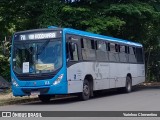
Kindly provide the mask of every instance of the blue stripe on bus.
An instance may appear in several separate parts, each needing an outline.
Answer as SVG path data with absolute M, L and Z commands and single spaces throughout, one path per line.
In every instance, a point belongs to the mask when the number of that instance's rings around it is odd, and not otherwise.
M 142 44 L 134 42 L 128 41 L 129 40 L 124 40 L 117 38 L 106 36 L 92 33 L 78 30 L 73 29 L 69 28 L 64 28 L 64 31 L 66 31 L 66 33 L 76 34 L 88 37 L 91 37 L 99 39 L 103 39 L 107 41 L 117 42 L 125 44 L 137 46 L 142 47 Z

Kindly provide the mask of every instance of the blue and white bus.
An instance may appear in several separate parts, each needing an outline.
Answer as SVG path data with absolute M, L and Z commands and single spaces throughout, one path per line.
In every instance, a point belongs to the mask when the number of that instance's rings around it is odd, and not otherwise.
M 44 102 L 49 101 L 51 97 L 55 95 L 71 94 L 76 93 L 82 100 L 86 100 L 93 96 L 95 91 L 108 89 L 115 88 L 121 88 L 127 92 L 131 92 L 132 86 L 136 85 L 145 81 L 145 68 L 144 61 L 143 48 L 142 44 L 120 39 L 96 34 L 91 33 L 83 31 L 66 28 L 60 28 L 51 27 L 44 29 L 38 29 L 19 32 L 15 33 L 13 36 L 11 52 L 11 68 L 12 90 L 14 96 L 29 96 L 33 94 L 37 94 L 40 100 Z

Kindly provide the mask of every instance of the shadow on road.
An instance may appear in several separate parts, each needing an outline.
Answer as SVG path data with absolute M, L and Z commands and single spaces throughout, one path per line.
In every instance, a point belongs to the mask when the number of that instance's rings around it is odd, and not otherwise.
M 24 103 L 23 105 L 59 105 L 76 103 L 80 102 L 84 102 L 86 101 L 81 101 L 77 98 L 79 97 L 74 96 L 71 96 L 67 97 L 53 98 L 50 102 L 46 103 L 42 103 L 41 101 L 37 101 L 28 103 Z M 108 97 L 118 95 L 124 94 L 128 94 L 129 93 L 125 93 L 119 89 L 109 89 L 111 90 L 99 91 L 95 93 L 93 98 L 91 98 L 91 100 L 94 99 L 92 100 L 100 99 L 104 97 Z M 160 86 L 134 86 L 134 87 L 131 94 L 135 92 L 144 91 L 152 89 L 152 90 L 159 89 L 160 91 Z
M 158 89 L 160 89 L 160 86 L 134 86 L 133 91 L 133 92 L 146 90 L 153 89 L 153 90 Z

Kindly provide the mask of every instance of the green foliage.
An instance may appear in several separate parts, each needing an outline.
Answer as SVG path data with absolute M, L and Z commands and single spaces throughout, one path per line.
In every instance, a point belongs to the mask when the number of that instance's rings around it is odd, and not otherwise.
M 100 18 L 94 18 L 90 21 L 82 21 L 82 25 L 88 26 L 86 30 L 91 32 L 107 35 L 113 35 L 116 31 L 117 33 L 120 32 L 122 26 L 125 25 L 125 21 L 123 21 L 116 17 L 104 17 L 106 18 L 102 17 L 98 17 Z
M 10 67 L 9 62 L 10 48 L 10 42 L 6 41 L 3 41 L 1 45 L 0 46 L 0 75 L 4 77 L 7 81 L 8 81 L 12 80 L 10 78 Z
M 0 55 L 0 75 L 4 77 L 7 81 L 10 81 L 10 74 L 9 61 L 8 57 L 6 57 L 2 55 Z
M 45 26 L 45 28 L 52 25 L 61 26 L 63 21 L 61 19 L 61 15 L 62 17 L 61 13 L 63 5 L 63 3 L 62 3 L 58 0 L 51 0 L 49 1 L 45 4 L 43 5 L 42 10 L 42 14 L 37 18 L 38 20 L 37 22 L 39 26 L 40 27 L 44 28 Z
M 143 43 L 145 51 L 146 63 L 149 76 L 150 80 L 154 79 L 158 79 L 157 75 L 160 73 L 154 71 L 159 71 L 160 66 L 158 61 L 160 61 L 160 56 L 159 52 L 160 48 L 158 36 L 160 36 L 160 9 L 159 11 L 160 1 L 158 0 L 76 0 L 73 2 L 70 0 L 33 0 L 1 0 L 0 5 L 0 40 L 3 41 L 5 36 L 9 39 L 12 34 L 16 31 L 38 28 L 45 28 L 51 25 L 62 27 L 68 27 L 88 31 L 101 34 L 120 38 Z M 1 64 L 3 69 L 2 70 L 3 76 L 7 76 L 7 74 L 3 73 L 7 67 L 4 65 L 8 63 L 6 59 L 9 59 L 9 54 L 6 58 L 0 59 L 0 62 L 6 62 L 5 64 Z M 0 51 L 0 55 L 2 55 L 2 51 Z

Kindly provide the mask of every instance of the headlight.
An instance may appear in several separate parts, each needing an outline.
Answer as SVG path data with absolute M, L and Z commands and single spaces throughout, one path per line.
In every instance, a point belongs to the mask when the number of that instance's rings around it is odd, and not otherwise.
M 18 87 L 19 86 L 17 82 L 12 78 L 12 85 L 16 87 Z
M 63 74 L 59 75 L 59 77 L 54 81 L 53 85 L 55 85 L 59 84 L 63 77 Z

